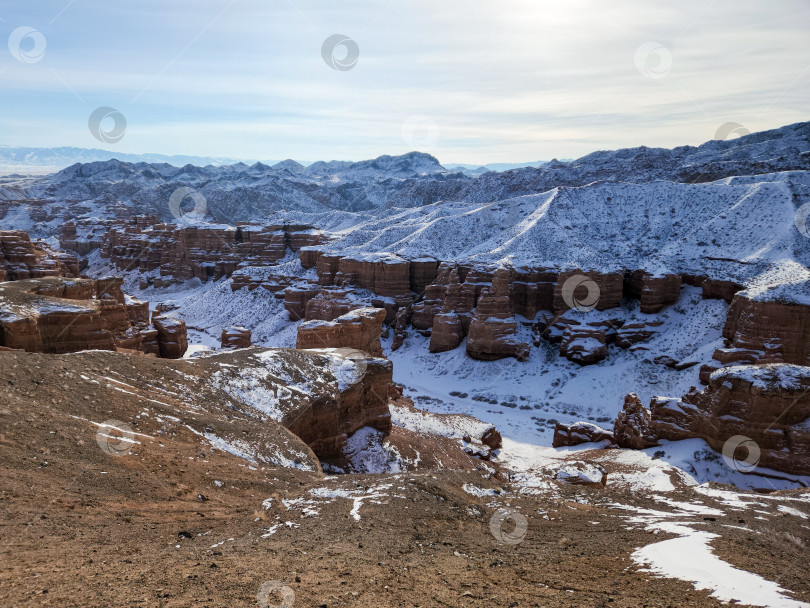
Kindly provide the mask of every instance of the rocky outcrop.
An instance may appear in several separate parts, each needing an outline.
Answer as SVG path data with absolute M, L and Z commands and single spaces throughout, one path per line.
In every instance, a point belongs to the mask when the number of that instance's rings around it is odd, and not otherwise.
M 173 317 L 161 314 L 153 314 L 152 320 L 154 328 L 157 330 L 157 341 L 159 348 L 160 358 L 177 359 L 182 358 L 188 347 L 186 326 L 184 321 Z
M 722 452 L 728 465 L 742 472 L 750 472 L 758 466 L 794 474 L 810 475 L 810 367 L 787 364 L 765 364 L 727 367 L 712 373 L 707 387 L 700 392 L 694 388 L 680 399 L 654 397 L 651 402 L 652 430 L 659 439 L 677 440 L 697 437 L 703 439 L 715 450 Z
M 385 318 L 385 310 L 374 308 L 359 308 L 337 318 L 333 321 L 309 321 L 299 324 L 298 329 L 296 348 L 302 349 L 323 348 L 347 348 L 362 351 L 374 356 L 382 356 L 382 350 L 380 339 L 382 324 Z
M 606 334 L 605 329 L 583 325 L 569 325 L 565 327 L 560 345 L 560 354 L 573 362 L 583 365 L 593 364 L 605 359 L 607 355 Z
M 553 447 L 577 446 L 583 443 L 607 441 L 613 441 L 613 433 L 589 422 L 581 421 L 568 424 L 556 422 L 552 443 Z
M 391 428 L 389 401 L 394 388 L 392 381 L 392 364 L 386 360 L 359 353 L 353 349 L 326 349 L 315 350 L 273 349 L 249 349 L 230 351 L 202 359 L 195 363 L 209 376 L 212 385 L 230 395 L 241 409 L 250 408 L 257 417 L 274 419 L 306 442 L 321 461 L 340 466 L 345 464 L 343 451 L 348 437 L 363 427 L 370 427 L 387 434 Z
M 452 312 L 436 314 L 433 318 L 433 326 L 430 339 L 429 351 L 432 353 L 444 352 L 455 349 L 460 345 L 464 338 L 463 326 L 461 320 L 457 314 Z
M 157 332 L 148 327 L 148 303 L 129 298 L 125 300 L 119 279 L 69 279 L 52 277 L 8 282 L 0 285 L 0 346 L 33 352 L 64 353 L 85 350 L 121 350 L 154 354 L 160 351 L 156 342 Z
M 14 230 L 0 230 L 0 281 L 10 281 L 46 277 L 79 277 L 78 259 L 73 255 L 65 252 L 54 252 L 45 244 L 41 242 L 32 242 L 26 232 Z
M 681 275 L 675 274 L 654 275 L 642 270 L 637 270 L 632 272 L 628 272 L 625 278 L 624 291 L 626 296 L 640 300 L 640 309 L 642 313 L 656 313 L 666 306 L 673 304 L 679 299 L 682 280 Z
M 304 317 L 307 321 L 316 320 L 331 321 L 361 306 L 358 301 L 350 297 L 351 290 L 334 287 L 322 288 L 319 293 L 307 302 Z
M 402 345 L 407 335 L 407 327 L 411 322 L 412 314 L 412 310 L 410 306 L 403 306 L 398 309 L 396 315 L 396 319 L 394 335 L 392 342 L 392 350 L 398 350 Z
M 483 290 L 471 321 L 466 348 L 467 354 L 472 358 L 484 360 L 494 360 L 512 356 L 522 361 L 529 357 L 529 344 L 519 342 L 515 337 L 517 323 L 510 309 L 509 292 L 509 272 L 505 269 L 498 269 L 494 274 L 491 286 Z
M 163 223 L 156 216 L 138 216 L 117 222 L 103 236 L 100 249 L 102 257 L 107 258 L 119 269 L 138 269 L 144 272 L 160 268 L 160 286 L 195 278 L 205 281 L 230 276 L 239 266 L 264 265 L 273 264 L 284 257 L 288 250 L 295 252 L 302 248 L 323 243 L 326 239 L 324 234 L 307 225 L 262 225 L 238 222 L 236 226 L 222 225 L 207 225 L 179 227 Z M 65 241 L 66 246 L 74 245 L 73 229 L 68 228 Z
M 251 346 L 251 342 L 252 332 L 247 328 L 239 326 L 229 326 L 231 327 L 224 328 L 221 333 L 221 348 L 246 348 Z
M 284 288 L 284 307 L 289 313 L 289 317 L 291 321 L 301 320 L 306 318 L 307 304 L 321 292 L 321 287 L 312 283 L 304 282 Z
M 556 313 L 564 312 L 575 307 L 579 303 L 586 307 L 592 307 L 598 310 L 604 310 L 620 306 L 623 293 L 624 274 L 619 272 L 603 273 L 595 271 L 567 270 L 559 273 L 553 290 L 552 311 Z
M 657 439 L 651 428 L 651 412 L 643 406 L 636 394 L 632 393 L 626 396 L 622 410 L 615 421 L 613 433 L 614 441 L 619 447 L 634 449 L 644 449 L 657 445 Z
M 733 298 L 723 330 L 723 335 L 735 349 L 758 352 L 762 355 L 756 359 L 762 362 L 765 355 L 772 361 L 778 358 L 787 363 L 802 365 L 810 363 L 810 299 L 804 296 L 810 291 L 810 281 L 799 284 L 790 285 L 790 290 L 777 285 L 773 289 L 751 290 L 737 293 Z

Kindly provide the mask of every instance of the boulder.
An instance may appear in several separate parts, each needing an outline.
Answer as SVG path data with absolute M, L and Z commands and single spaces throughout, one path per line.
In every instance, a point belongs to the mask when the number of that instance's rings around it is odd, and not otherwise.
M 589 422 L 581 421 L 570 424 L 556 423 L 552 444 L 553 447 L 575 446 L 580 444 L 592 442 L 613 441 L 613 433 Z

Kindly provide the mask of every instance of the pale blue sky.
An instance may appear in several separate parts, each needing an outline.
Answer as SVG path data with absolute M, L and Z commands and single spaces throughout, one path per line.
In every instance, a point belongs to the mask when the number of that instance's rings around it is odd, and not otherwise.
M 576 157 L 595 150 L 640 145 L 668 147 L 711 140 L 720 124 L 734 120 L 753 132 L 810 119 L 810 1 L 795 0 L 641 2 L 582 0 L 425 1 L 187 0 L 47 0 L 4 3 L 0 4 L 0 37 L 4 41 L 23 25 L 39 30 L 46 43 L 45 53 L 29 63 L 17 59 L 8 45 L 0 45 L 0 145 L 100 147 L 116 151 L 257 158 L 360 159 L 422 148 L 445 162 L 488 163 Z M 104 145 L 90 134 L 87 119 L 98 106 L 111 106 L 126 116 L 127 131 L 119 143 Z M 321 43 L 332 34 L 344 34 L 357 42 L 360 57 L 352 70 L 331 69 L 321 56 Z M 31 37 L 22 41 L 22 54 L 35 51 Z

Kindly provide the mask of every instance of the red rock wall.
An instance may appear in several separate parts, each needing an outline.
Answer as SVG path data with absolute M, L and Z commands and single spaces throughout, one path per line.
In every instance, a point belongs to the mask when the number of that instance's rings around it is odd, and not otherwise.
M 794 474 L 809 475 L 810 468 L 810 368 L 780 364 L 772 364 L 731 368 L 714 373 L 704 391 L 698 391 L 694 388 L 680 399 L 654 397 L 651 403 L 652 428 L 657 438 L 677 440 L 697 437 L 703 439 L 715 450 L 721 451 L 728 440 L 738 435 L 752 439 L 760 451 L 760 457 L 756 465 Z M 788 370 L 796 378 L 793 382 L 779 383 L 778 376 Z M 736 457 L 749 463 L 747 454 L 741 454 Z M 758 382 L 751 381 L 754 375 L 759 377 Z

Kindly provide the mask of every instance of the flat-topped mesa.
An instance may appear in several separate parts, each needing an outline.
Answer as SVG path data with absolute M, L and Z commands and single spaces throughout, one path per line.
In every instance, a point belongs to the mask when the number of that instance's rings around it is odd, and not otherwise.
M 624 283 L 624 294 L 628 297 L 640 300 L 640 309 L 642 313 L 656 313 L 666 306 L 674 304 L 679 299 L 682 280 L 681 275 L 673 274 L 653 275 L 642 269 L 626 273 Z
M 9 282 L 0 285 L 0 346 L 33 352 L 64 353 L 86 350 L 121 350 L 157 353 L 153 345 L 155 335 L 146 324 L 148 317 L 148 303 L 129 298 L 125 301 L 120 289 L 121 279 L 70 279 L 50 277 Z
M 45 277 L 79 277 L 79 266 L 77 258 L 72 254 L 64 252 L 54 252 L 43 242 L 32 242 L 27 232 L 16 230 L 0 230 L 0 281 L 9 281 Z
M 126 269 L 139 269 L 144 272 L 160 268 L 160 285 L 196 278 L 205 281 L 231 275 L 240 266 L 273 264 L 283 258 L 289 250 L 296 251 L 303 247 L 321 244 L 327 239 L 321 232 L 308 225 L 261 225 L 249 223 L 239 223 L 235 226 L 212 224 L 180 227 L 162 223 L 155 216 L 140 216 L 117 223 L 102 238 L 101 257 L 109 258 L 116 267 Z
M 512 356 L 522 361 L 528 358 L 530 349 L 528 344 L 519 342 L 515 338 L 517 323 L 511 312 L 509 297 L 509 270 L 502 268 L 495 271 L 490 287 L 483 290 L 470 324 L 466 350 L 470 357 L 483 360 L 494 360 Z
M 729 465 L 742 472 L 750 472 L 758 466 L 799 475 L 810 475 L 810 367 L 787 364 L 765 364 L 760 365 L 732 366 L 712 373 L 707 387 L 700 392 L 693 388 L 681 398 L 654 397 L 651 402 L 651 427 L 657 438 L 672 440 L 703 438 L 714 450 L 723 452 Z
M 383 353 L 380 341 L 381 328 L 386 315 L 385 310 L 377 308 L 361 308 L 351 311 L 331 321 L 308 321 L 301 323 L 298 327 L 296 347 L 300 349 L 323 348 L 348 348 L 362 351 L 374 356 L 381 356 Z
M 734 294 L 722 334 L 729 342 L 732 348 L 761 354 L 755 360 L 762 362 L 779 360 L 799 365 L 810 365 L 810 279 L 801 281 L 745 290 Z

